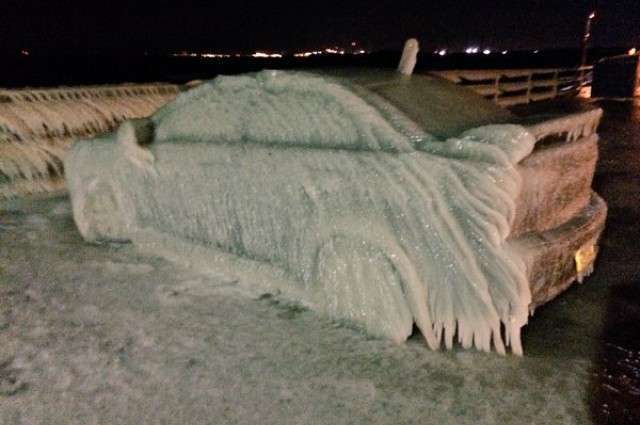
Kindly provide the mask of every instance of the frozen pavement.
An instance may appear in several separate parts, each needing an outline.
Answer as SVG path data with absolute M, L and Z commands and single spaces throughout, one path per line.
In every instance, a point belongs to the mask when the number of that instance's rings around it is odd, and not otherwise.
M 75 230 L 67 198 L 0 204 L 0 424 L 495 424 L 583 424 L 606 419 L 633 420 L 634 391 L 638 389 L 638 332 L 628 324 L 638 325 L 640 297 L 630 284 L 639 282 L 640 247 L 635 244 L 640 228 L 640 104 L 603 103 L 605 114 L 601 129 L 602 156 L 595 187 L 610 204 L 610 217 L 595 274 L 537 312 L 523 331 L 524 358 L 466 351 L 431 352 L 420 338 L 412 338 L 405 346 L 369 337 L 354 329 L 321 318 L 309 311 L 281 303 L 269 296 L 254 300 L 238 292 L 235 280 L 224 276 L 202 276 L 156 258 L 139 256 L 127 245 L 86 245 Z M 630 406 L 625 416 L 616 416 L 625 405 Z

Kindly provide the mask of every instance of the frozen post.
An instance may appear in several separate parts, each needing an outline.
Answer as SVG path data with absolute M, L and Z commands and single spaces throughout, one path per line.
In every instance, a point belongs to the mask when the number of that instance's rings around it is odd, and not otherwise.
M 401 74 L 406 75 L 410 75 L 412 74 L 417 61 L 417 55 L 419 51 L 419 42 L 414 38 L 406 40 L 403 50 L 401 58 L 398 66 L 398 70 Z
M 580 77 L 579 83 L 581 87 L 585 85 L 585 72 L 584 68 L 587 64 L 588 47 L 589 41 L 591 34 L 592 20 L 596 17 L 596 13 L 594 9 L 587 18 L 584 32 L 581 45 L 581 50 Z

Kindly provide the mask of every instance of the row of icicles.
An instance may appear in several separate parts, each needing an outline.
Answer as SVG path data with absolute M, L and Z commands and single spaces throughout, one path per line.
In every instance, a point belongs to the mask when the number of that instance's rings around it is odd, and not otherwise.
M 175 98 L 180 90 L 180 86 L 168 84 L 143 84 L 133 85 L 38 89 L 0 90 L 0 199 L 35 193 L 64 190 L 63 161 L 65 153 L 76 140 L 91 137 L 114 130 L 124 120 L 150 115 L 163 105 Z

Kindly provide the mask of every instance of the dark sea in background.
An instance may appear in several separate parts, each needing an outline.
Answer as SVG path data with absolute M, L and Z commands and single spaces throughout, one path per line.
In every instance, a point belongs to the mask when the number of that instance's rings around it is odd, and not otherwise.
M 248 56 L 225 58 L 175 57 L 168 52 L 96 51 L 90 53 L 69 51 L 46 51 L 28 50 L 28 56 L 17 51 L 1 52 L 2 62 L 0 69 L 0 87 L 8 88 L 121 83 L 128 82 L 169 82 L 182 83 L 196 79 L 208 79 L 220 74 L 234 74 L 269 69 L 308 69 L 334 67 L 359 67 L 396 68 L 400 55 L 400 51 L 383 51 L 358 55 L 324 55 L 298 59 L 289 54 L 277 59 L 255 58 Z M 420 52 L 416 72 L 440 69 L 538 68 L 575 67 L 580 63 L 580 52 L 577 48 L 564 50 L 516 51 L 503 54 L 494 51 L 491 55 L 452 53 L 442 57 L 429 52 Z M 623 48 L 591 49 L 588 62 L 592 62 L 602 57 L 625 53 Z

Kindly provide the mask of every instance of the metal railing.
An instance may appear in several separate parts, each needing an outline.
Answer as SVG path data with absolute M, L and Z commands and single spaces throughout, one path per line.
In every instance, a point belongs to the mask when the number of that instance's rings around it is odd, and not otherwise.
M 508 106 L 555 98 L 566 95 L 576 95 L 583 86 L 590 84 L 592 76 L 592 66 L 571 68 L 512 69 L 470 70 L 457 70 L 435 71 L 430 73 L 469 88 L 503 106 Z

